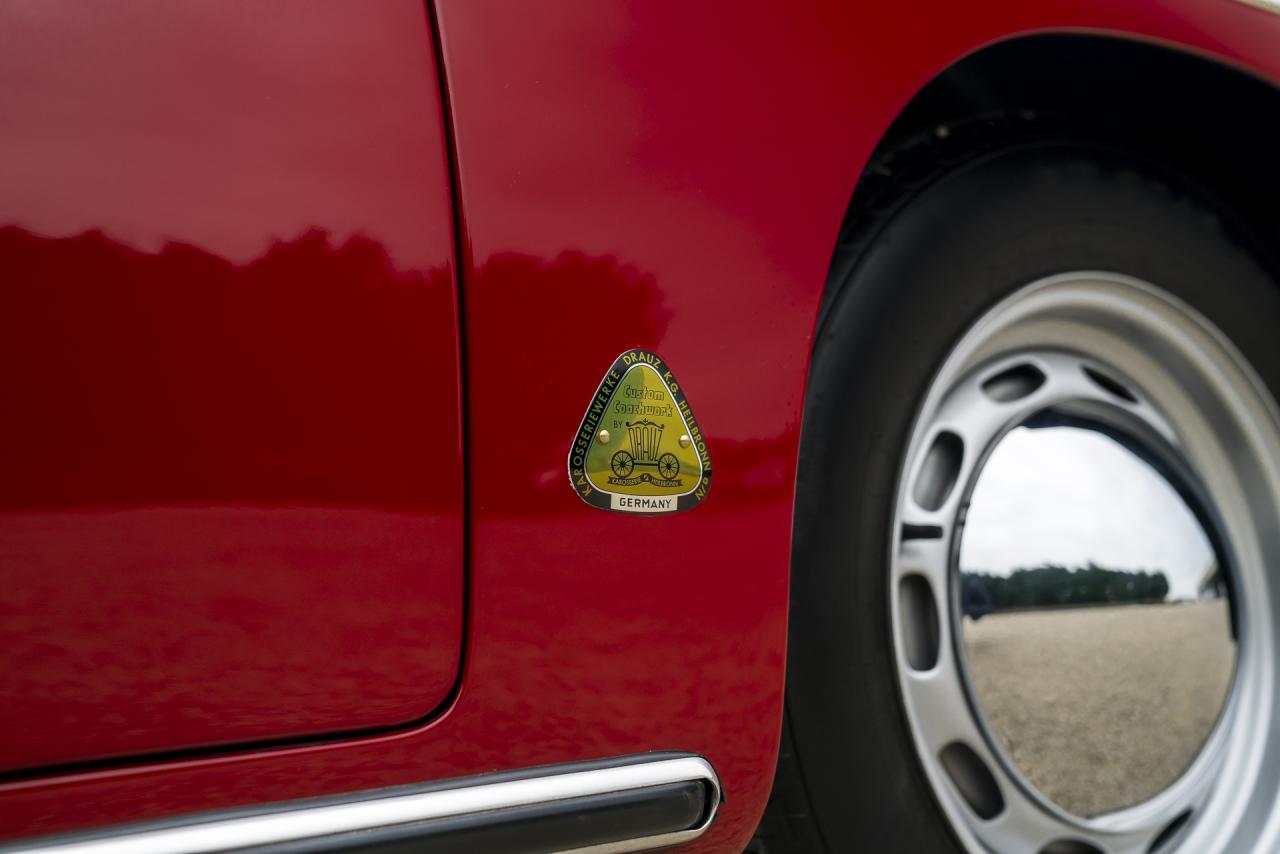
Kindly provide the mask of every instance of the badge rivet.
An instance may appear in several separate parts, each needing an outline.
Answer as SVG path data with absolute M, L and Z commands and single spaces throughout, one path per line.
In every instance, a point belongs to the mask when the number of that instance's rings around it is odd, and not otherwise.
M 609 431 L 605 429 L 599 431 L 597 438 L 601 444 L 608 444 L 611 437 Z
M 692 443 L 690 436 L 686 434 L 680 436 L 678 441 L 681 448 L 688 448 Z

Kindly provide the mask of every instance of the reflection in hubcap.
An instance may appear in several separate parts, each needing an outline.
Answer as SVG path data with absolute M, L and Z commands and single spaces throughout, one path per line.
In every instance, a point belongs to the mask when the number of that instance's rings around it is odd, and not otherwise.
M 1003 436 L 977 474 L 959 541 L 957 639 L 962 641 L 971 693 L 1005 759 L 1044 796 L 1069 813 L 1085 817 L 1115 811 L 1149 800 L 1173 783 L 1190 765 L 1211 733 L 1228 694 L 1236 656 L 1224 570 L 1204 526 L 1183 496 L 1189 494 L 1140 442 L 1103 424 L 1044 410 Z

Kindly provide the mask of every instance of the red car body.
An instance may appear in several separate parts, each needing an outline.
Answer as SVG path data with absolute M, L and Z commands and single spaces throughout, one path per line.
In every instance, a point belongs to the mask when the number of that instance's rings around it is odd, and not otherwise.
M 728 795 L 715 825 L 688 850 L 738 853 L 750 838 L 770 791 L 782 711 L 794 471 L 812 332 L 836 235 L 864 165 L 894 119 L 930 79 L 983 46 L 1040 32 L 1086 32 L 1167 45 L 1280 81 L 1280 16 L 1235 1 L 847 4 L 510 3 L 493 0 L 130 4 L 121 9 L 53 1 L 0 4 L 0 367 L 5 405 L 0 486 L 0 669 L 3 673 L 0 834 L 8 840 L 154 818 L 654 750 L 691 750 L 712 762 Z M 644 519 L 590 509 L 565 485 L 564 456 L 601 373 L 627 347 L 658 351 L 679 374 L 719 474 L 697 511 Z

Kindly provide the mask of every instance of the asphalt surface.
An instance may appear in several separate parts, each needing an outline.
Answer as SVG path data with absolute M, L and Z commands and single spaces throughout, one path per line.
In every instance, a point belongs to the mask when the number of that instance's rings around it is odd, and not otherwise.
M 1235 646 L 1230 637 L 1226 604 L 1222 601 L 1190 604 L 1117 606 L 990 615 L 977 622 L 965 619 L 964 635 L 971 677 L 990 726 L 1015 764 L 1042 793 L 1075 815 L 1093 815 L 1141 802 L 1163 790 L 1184 771 L 1210 733 L 1228 690 L 1234 667 Z

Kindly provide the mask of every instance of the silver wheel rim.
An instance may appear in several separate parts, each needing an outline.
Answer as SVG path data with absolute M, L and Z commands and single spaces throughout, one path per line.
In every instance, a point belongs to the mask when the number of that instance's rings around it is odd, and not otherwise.
M 1280 412 L 1268 391 L 1228 340 L 1199 313 L 1153 285 L 1112 273 L 1080 272 L 1049 277 L 1021 289 L 974 322 L 935 376 L 918 415 L 898 484 L 891 562 L 890 602 L 897 668 L 908 723 L 926 775 L 957 836 L 970 851 L 1075 851 L 1146 852 L 1159 840 L 1159 851 L 1271 850 L 1280 844 L 1280 727 L 1275 700 L 1279 622 L 1272 618 L 1280 601 L 1280 580 L 1267 566 L 1280 567 Z M 1165 791 L 1135 806 L 1092 818 L 1073 817 L 1039 796 L 1002 755 L 972 703 L 956 638 L 953 569 L 957 516 L 984 457 L 1004 433 L 1032 412 L 1062 400 L 1094 400 L 1124 407 L 1178 453 L 1198 482 L 1230 559 L 1236 591 L 1238 642 L 1235 678 L 1216 726 L 1191 766 Z M 939 754 L 956 741 L 968 747 L 994 778 L 1003 802 L 997 814 L 982 818 L 959 790 Z M 958 435 L 964 450 L 947 495 L 925 508 L 912 493 L 934 439 L 944 431 Z M 910 620 L 904 620 L 903 582 L 909 577 L 932 595 L 939 642 L 932 660 L 923 665 L 908 654 Z M 1048 378 L 1039 388 L 1012 402 L 998 402 L 975 392 L 983 378 L 1029 360 Z M 1088 365 L 1123 378 L 1139 399 L 1118 402 L 1079 368 Z

